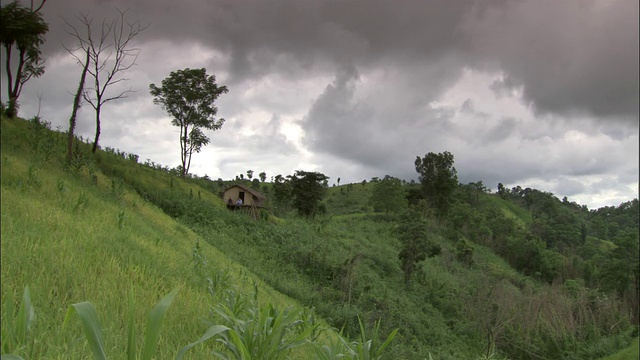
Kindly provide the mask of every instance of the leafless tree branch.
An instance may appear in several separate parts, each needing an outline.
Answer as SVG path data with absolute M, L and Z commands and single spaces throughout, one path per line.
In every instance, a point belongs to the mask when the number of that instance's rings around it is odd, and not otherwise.
M 78 21 L 85 28 L 83 32 L 78 31 L 76 27 L 66 21 L 68 34 L 75 38 L 78 45 L 74 48 L 65 48 L 79 63 L 84 64 L 76 53 L 81 50 L 86 54 L 89 60 L 89 65 L 86 71 L 93 80 L 93 86 L 83 90 L 81 97 L 94 108 L 96 115 L 96 133 L 92 150 L 96 151 L 100 133 L 101 122 L 100 115 L 102 107 L 105 103 L 128 97 L 126 95 L 135 91 L 130 89 L 108 97 L 106 92 L 115 85 L 129 80 L 120 75 L 135 66 L 141 49 L 131 46 L 133 41 L 148 26 L 142 26 L 140 21 L 130 22 L 127 16 L 127 11 L 116 9 L 118 14 L 113 20 L 104 19 L 99 28 L 99 34 L 92 32 L 93 28 L 92 20 L 86 15 L 77 16 Z

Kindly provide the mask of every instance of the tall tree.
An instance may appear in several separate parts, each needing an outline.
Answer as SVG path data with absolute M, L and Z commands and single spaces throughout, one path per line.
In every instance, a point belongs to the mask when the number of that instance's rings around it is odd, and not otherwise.
M 288 177 L 290 178 L 294 206 L 298 211 L 299 215 L 309 217 L 313 217 L 317 212 L 321 201 L 326 193 L 328 177 L 322 173 L 316 172 L 309 172 L 297 170 L 294 175 Z
M 409 208 L 402 216 L 398 228 L 399 237 L 402 243 L 402 248 L 399 254 L 399 258 L 401 262 L 401 266 L 405 276 L 405 282 L 409 282 L 419 262 L 424 260 L 428 257 L 432 257 L 440 254 L 441 250 L 440 246 L 429 240 L 428 235 L 429 234 L 427 222 L 417 209 Z
M 433 204 L 438 211 L 439 215 L 442 216 L 446 214 L 450 205 L 452 195 L 458 185 L 457 171 L 454 166 L 454 156 L 450 153 L 446 151 L 442 153 L 434 153 L 430 152 L 423 158 L 417 157 L 415 161 L 415 166 L 416 170 L 420 176 L 419 177 L 425 197 Z
M 617 291 L 618 296 L 622 298 L 632 285 L 637 299 L 640 283 L 640 261 L 638 257 L 639 243 L 639 233 L 637 228 L 633 229 L 629 228 L 620 232 L 613 240 L 616 246 L 612 251 L 608 259 L 602 264 L 601 277 L 604 290 Z
M 265 172 L 261 172 L 259 175 L 260 180 L 261 182 L 265 182 L 266 180 L 267 175 L 266 174 Z
M 169 76 L 162 81 L 162 87 L 150 84 L 150 92 L 154 97 L 154 103 L 160 105 L 172 118 L 172 125 L 180 127 L 180 137 L 182 172 L 181 177 L 185 177 L 189 170 L 192 154 L 200 152 L 201 148 L 209 143 L 210 139 L 202 132 L 202 128 L 213 130 L 221 129 L 225 119 L 215 119 L 218 109 L 214 103 L 221 94 L 229 92 L 226 86 L 218 86 L 214 75 L 207 75 L 206 69 L 187 69 L 170 72 Z
M 7 78 L 8 96 L 9 97 L 5 114 L 11 118 L 18 115 L 18 99 L 25 83 L 33 77 L 40 77 L 44 72 L 44 61 L 41 57 L 40 45 L 44 43 L 44 36 L 48 31 L 48 25 L 43 19 L 39 12 L 47 0 L 43 0 L 40 6 L 34 9 L 32 0 L 30 8 L 23 7 L 14 1 L 0 8 L 0 40 L 5 50 L 6 55 L 5 62 L 5 69 Z M 15 47 L 18 51 L 16 64 L 12 52 Z
M 276 208 L 279 213 L 283 213 L 289 210 L 291 202 L 292 195 L 292 191 L 290 181 L 285 177 L 280 174 L 275 176 L 273 183 L 273 192 L 274 204 Z
M 386 175 L 383 179 L 375 182 L 374 183 L 371 199 L 374 210 L 376 211 L 388 213 L 394 213 L 402 210 L 407 207 L 408 203 L 405 190 L 400 179 Z
M 112 94 L 107 93 L 108 89 L 127 80 L 122 74 L 133 67 L 141 50 L 132 45 L 133 39 L 141 33 L 146 27 L 141 26 L 139 21 L 130 22 L 126 15 L 126 11 L 117 10 L 118 14 L 112 21 L 103 20 L 97 33 L 93 28 L 93 20 L 84 15 L 78 17 L 82 30 L 66 21 L 67 33 L 75 38 L 77 42 L 77 47 L 67 50 L 79 63 L 88 68 L 88 72 L 93 81 L 93 86 L 83 92 L 83 98 L 95 109 L 96 131 L 92 148 L 92 152 L 96 152 L 101 132 L 101 112 L 104 105 L 109 102 L 125 98 L 130 93 L 134 91 L 130 88 L 126 90 L 120 90 Z M 89 59 L 88 65 L 77 55 L 78 51 L 87 54 Z

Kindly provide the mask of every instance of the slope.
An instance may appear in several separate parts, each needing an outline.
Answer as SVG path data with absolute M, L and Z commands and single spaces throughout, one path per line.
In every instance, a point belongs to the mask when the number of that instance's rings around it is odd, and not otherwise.
M 3 119 L 1 135 L 2 195 L 1 241 L 2 271 L 2 303 L 6 306 L 15 300 L 25 286 L 29 287 L 36 318 L 29 333 L 29 343 L 10 351 L 27 359 L 46 358 L 86 359 L 90 351 L 77 321 L 63 328 L 67 308 L 74 303 L 89 301 L 95 305 L 103 323 L 105 348 L 109 355 L 121 357 L 126 346 L 126 329 L 127 297 L 131 288 L 134 292 L 137 324 L 144 324 L 147 313 L 160 298 L 174 289 L 179 289 L 177 297 L 169 310 L 156 356 L 163 359 L 173 358 L 178 349 L 198 339 L 207 328 L 199 319 L 222 320 L 211 313 L 212 306 L 227 300 L 241 300 L 247 303 L 254 297 L 261 303 L 270 303 L 279 308 L 290 306 L 301 309 L 296 302 L 274 290 L 249 271 L 206 243 L 196 234 L 141 197 L 128 185 L 126 176 L 131 176 L 150 187 L 161 189 L 165 187 L 195 192 L 214 205 L 219 201 L 213 194 L 193 187 L 176 179 L 165 183 L 159 180 L 162 176 L 137 164 L 133 170 L 124 164 L 131 161 L 122 159 L 124 178 L 103 173 L 98 165 L 90 160 L 86 144 L 79 144 L 74 151 L 74 162 L 62 170 L 65 134 L 49 131 L 41 121 L 28 122 Z M 190 350 L 186 357 L 196 359 L 207 357 L 214 342 Z M 9 338 L 4 336 L 9 314 L 2 312 L 3 350 Z M 143 326 L 138 325 L 138 344 L 143 342 Z M 307 357 L 305 349 L 296 356 Z

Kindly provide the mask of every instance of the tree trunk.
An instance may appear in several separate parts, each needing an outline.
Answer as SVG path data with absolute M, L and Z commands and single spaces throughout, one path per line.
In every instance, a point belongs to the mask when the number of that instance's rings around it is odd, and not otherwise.
M 97 149 L 98 145 L 99 137 L 101 133 L 101 125 L 100 116 L 101 106 L 99 102 L 100 98 L 97 99 L 98 103 L 96 107 L 96 132 L 94 140 L 92 149 L 92 153 L 95 153 Z
M 85 62 L 77 91 L 74 97 L 72 112 L 69 122 L 68 142 L 67 147 L 67 161 L 71 163 L 73 144 L 74 134 L 76 123 L 76 118 L 77 112 L 80 106 L 80 101 L 83 90 L 87 72 L 89 64 L 89 51 L 87 51 L 86 56 L 87 56 Z
M 5 44 L 6 56 L 6 67 L 7 81 L 8 97 L 9 97 L 6 110 L 5 111 L 5 115 L 9 118 L 13 118 L 17 115 L 16 106 L 17 99 L 13 95 L 12 87 L 13 83 L 13 76 L 11 68 L 11 64 L 12 44 Z
M 185 125 L 184 127 L 183 125 L 184 133 L 180 135 L 182 135 L 181 140 L 181 149 L 182 153 L 181 156 L 182 166 L 182 170 L 181 177 L 184 178 L 186 177 L 186 173 L 187 169 L 186 170 L 187 158 L 187 148 L 188 140 L 187 142 L 188 130 L 188 125 Z

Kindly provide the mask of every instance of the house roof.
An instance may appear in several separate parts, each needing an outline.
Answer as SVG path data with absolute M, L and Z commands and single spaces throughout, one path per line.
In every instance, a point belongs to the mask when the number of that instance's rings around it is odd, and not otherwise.
M 251 194 L 261 200 L 265 200 L 266 196 L 256 190 L 250 188 L 246 186 L 238 184 L 234 184 L 234 185 L 227 187 L 224 191 L 223 189 L 223 193 L 225 193 L 230 189 L 234 187 L 238 187 L 247 192 Z

